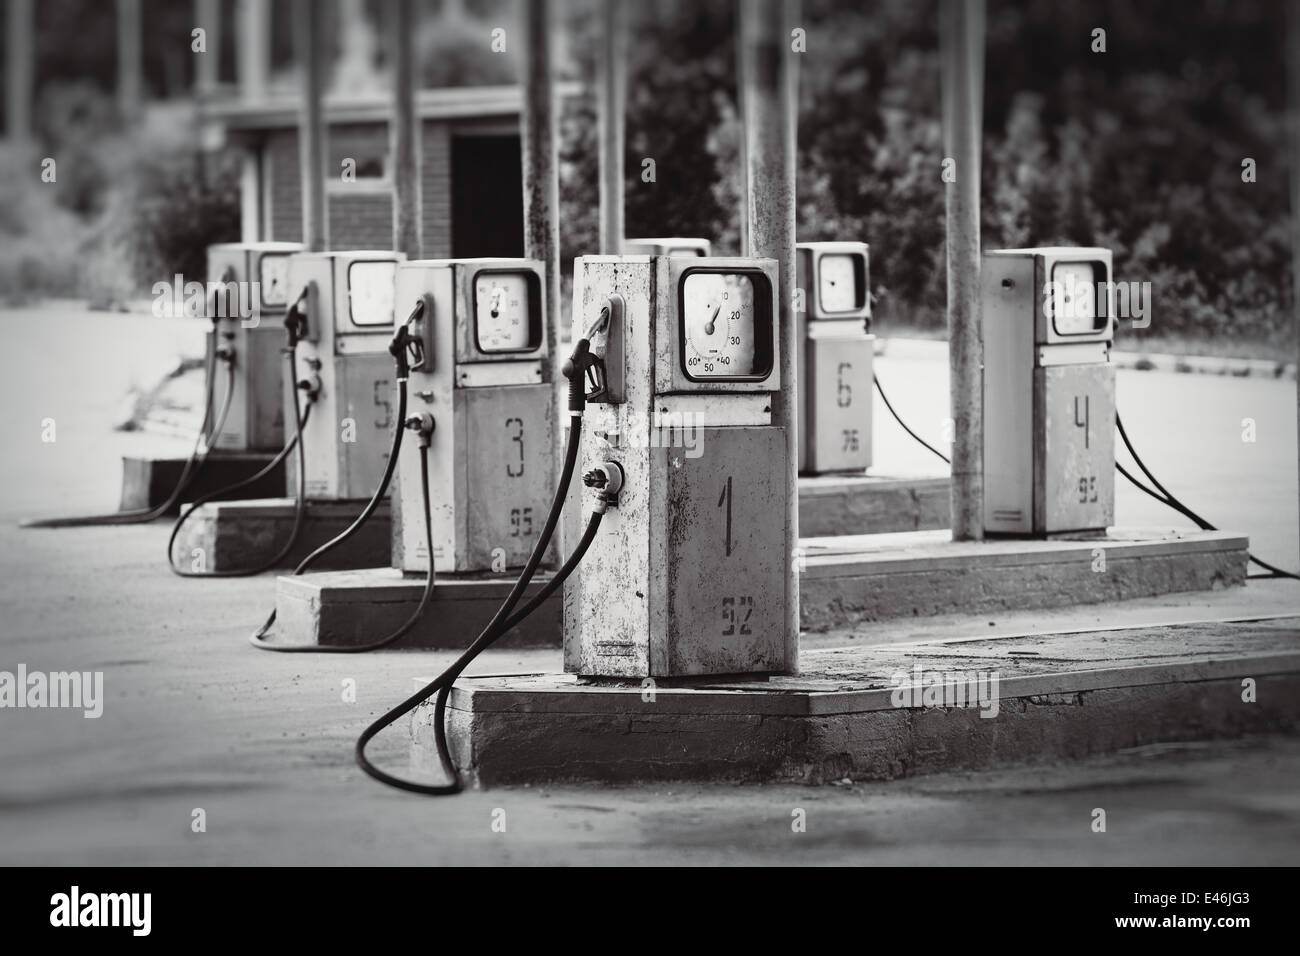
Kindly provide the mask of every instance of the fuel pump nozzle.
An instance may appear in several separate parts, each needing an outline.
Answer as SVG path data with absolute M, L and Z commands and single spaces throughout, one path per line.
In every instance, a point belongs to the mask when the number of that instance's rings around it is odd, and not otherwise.
M 424 316 L 426 302 L 422 299 L 417 301 L 415 306 L 405 322 L 398 326 L 389 344 L 388 351 L 393 356 L 396 367 L 396 376 L 398 381 L 407 381 L 412 368 L 419 369 L 424 366 L 426 357 L 422 338 L 412 331 L 412 326 Z
M 287 335 L 287 340 L 283 352 L 291 357 L 291 366 L 295 364 L 298 345 L 306 335 L 308 319 L 307 314 L 307 306 L 310 290 L 309 286 L 304 286 L 300 294 L 287 309 L 283 320 Z M 321 390 L 321 379 L 316 375 L 296 381 L 296 388 L 304 393 L 309 402 L 315 402 Z
M 284 322 L 288 337 L 287 350 L 295 349 L 298 344 L 306 335 L 308 319 L 306 312 L 309 295 L 309 287 L 304 286 L 299 296 L 286 311 Z
M 235 350 L 233 344 L 234 333 L 230 332 L 222 332 L 219 319 L 213 318 L 213 332 L 215 345 L 213 355 L 215 360 L 233 365 L 235 358 Z
M 604 360 L 591 352 L 591 338 L 599 334 L 607 328 L 610 318 L 610 308 L 607 304 L 579 341 L 561 370 L 570 383 L 569 408 L 571 412 L 582 412 L 587 402 L 596 401 L 606 396 L 608 392 L 608 379 Z M 584 381 L 590 384 L 590 390 L 583 390 Z

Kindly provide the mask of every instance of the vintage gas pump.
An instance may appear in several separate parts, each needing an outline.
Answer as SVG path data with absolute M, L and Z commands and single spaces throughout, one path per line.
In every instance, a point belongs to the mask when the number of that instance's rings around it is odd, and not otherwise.
M 984 522 L 986 534 L 1045 535 L 1103 530 L 1113 523 L 1114 487 L 1115 368 L 1108 357 L 1114 333 L 1114 302 L 1109 249 L 1057 247 L 985 252 L 981 265 L 984 336 Z
M 435 568 L 436 572 L 500 571 L 525 564 L 553 495 L 554 394 L 549 379 L 543 266 L 524 259 L 413 260 L 397 266 L 396 309 L 403 316 L 422 304 L 411 330 L 415 342 L 409 382 L 408 428 L 431 429 L 427 453 L 417 441 L 404 441 L 398 464 L 398 514 L 393 563 L 406 573 L 430 571 L 422 517 L 421 456 L 428 454 Z
M 301 244 L 282 242 L 216 244 L 208 247 L 208 282 L 217 284 L 207 302 L 217 331 L 208 344 L 208 368 L 213 368 L 213 351 L 225 348 L 233 354 L 233 375 L 229 407 L 222 428 L 211 443 L 214 448 L 227 451 L 279 451 L 285 440 L 283 389 L 285 329 L 279 320 L 290 303 L 287 281 L 288 257 L 302 249 Z M 225 378 L 212 382 L 214 409 L 224 405 Z
M 575 268 L 574 338 L 593 328 L 594 383 L 582 424 L 579 470 L 586 486 L 620 495 L 604 519 L 599 545 L 586 554 L 578 581 L 570 580 L 565 597 L 565 670 L 592 678 L 665 678 L 783 671 L 786 659 L 786 608 L 794 578 L 783 536 L 787 453 L 783 428 L 772 423 L 772 395 L 783 387 L 776 362 L 778 276 L 776 262 L 767 258 L 581 257 Z M 686 429 L 696 430 L 691 442 L 682 440 Z
M 711 243 L 708 239 L 687 237 L 661 237 L 657 238 L 646 238 L 624 239 L 624 253 L 630 255 L 658 255 L 694 257 L 708 257 L 711 253 Z
M 395 409 L 393 363 L 388 348 L 394 329 L 394 287 L 397 264 L 404 258 L 400 253 L 375 250 L 294 254 L 289 261 L 286 280 L 291 301 L 307 291 L 294 380 L 285 387 L 302 387 L 315 396 L 315 410 L 303 431 L 306 497 L 316 500 L 356 500 L 369 498 L 382 479 Z M 290 458 L 289 487 L 296 484 L 296 462 Z M 293 408 L 287 396 L 285 406 Z
M 806 321 L 799 343 L 799 473 L 864 472 L 872 463 L 872 392 L 875 337 L 869 333 L 871 312 L 868 275 L 868 245 L 857 242 L 816 242 L 796 244 L 797 287 L 803 291 Z

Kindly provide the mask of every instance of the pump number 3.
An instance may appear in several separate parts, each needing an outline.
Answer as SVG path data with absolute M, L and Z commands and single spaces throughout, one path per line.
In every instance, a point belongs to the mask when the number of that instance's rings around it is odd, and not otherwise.
M 506 467 L 507 477 L 518 478 L 523 476 L 525 467 L 524 460 L 524 424 L 522 419 L 513 417 L 505 419 L 505 426 L 510 441 L 517 447 L 517 463 L 513 461 L 508 461 Z

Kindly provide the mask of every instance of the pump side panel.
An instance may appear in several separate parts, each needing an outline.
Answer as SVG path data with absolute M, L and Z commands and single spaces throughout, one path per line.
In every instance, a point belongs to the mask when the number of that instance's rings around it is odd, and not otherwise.
M 337 406 L 340 420 L 355 422 L 355 442 L 338 440 L 341 429 L 335 435 L 338 484 L 336 497 L 340 499 L 368 499 L 374 492 L 382 478 L 387 462 L 393 429 L 398 427 L 392 358 L 387 353 L 354 355 L 338 358 L 334 377 L 338 387 Z
M 1033 532 L 1033 405 L 1034 327 L 1037 295 L 1033 258 L 1026 256 L 984 255 L 981 274 L 984 337 L 984 527 L 987 534 L 1027 534 Z
M 1035 468 L 1036 522 L 1044 534 L 1105 529 L 1114 523 L 1114 474 L 1115 367 L 1109 364 L 1056 366 L 1034 370 L 1037 407 L 1042 410 L 1037 443 L 1042 450 Z
M 810 368 L 812 359 L 805 334 L 797 337 L 797 381 L 802 394 L 796 404 L 797 416 L 798 451 L 797 472 L 815 471 L 816 466 L 811 460 L 811 452 L 816 438 L 811 433 L 811 391 L 808 386 L 812 372 Z M 812 250 L 796 248 L 795 254 L 796 272 L 796 290 L 802 290 L 804 297 L 804 307 L 798 314 L 806 317 L 808 297 L 814 294 L 812 270 Z
M 459 426 L 454 400 L 455 371 L 453 325 L 455 319 L 452 268 L 443 266 L 433 267 L 407 263 L 398 267 L 395 293 L 398 311 L 407 310 L 423 297 L 429 295 L 429 310 L 417 325 L 422 337 L 427 330 L 431 368 L 409 373 L 407 416 L 431 414 L 435 425 L 427 453 L 420 449 L 417 433 L 409 429 L 403 437 L 395 488 L 391 494 L 394 512 L 394 566 L 408 573 L 425 573 L 429 567 L 424 528 L 420 456 L 428 455 L 432 531 L 436 570 L 442 572 L 457 570 L 454 560 L 457 540 L 463 536 L 463 520 L 458 520 L 457 494 L 463 494 L 464 476 L 463 428 Z
M 652 609 L 665 603 L 654 599 L 653 569 L 663 563 L 652 552 L 651 520 L 657 506 L 648 443 L 652 392 L 653 300 L 651 259 L 590 257 L 578 261 L 581 281 L 575 283 L 574 323 L 575 338 L 582 335 L 611 293 L 619 293 L 625 301 L 625 339 L 627 356 L 626 403 L 618 405 L 589 404 L 582 425 L 582 436 L 575 479 L 580 491 L 569 499 L 579 504 L 584 528 L 592 509 L 592 493 L 581 486 L 581 474 L 608 458 L 619 462 L 627 480 L 617 507 L 607 510 L 596 538 L 577 572 L 565 584 L 564 658 L 566 671 L 595 676 L 642 678 L 650 675 L 650 647 L 663 632 L 662 609 L 656 617 Z
M 667 587 L 670 609 L 664 676 L 782 671 L 785 665 L 785 567 L 782 481 L 786 472 L 776 464 L 786 459 L 784 428 L 768 426 L 704 428 L 700 456 L 691 458 L 680 448 L 659 448 L 655 453 L 664 461 L 667 486 Z
M 552 473 L 553 420 L 550 384 L 524 386 L 462 389 L 467 427 L 466 432 L 468 536 L 464 544 L 464 570 L 490 570 L 493 565 L 493 552 L 502 549 L 507 568 L 524 566 L 543 527 L 554 492 Z M 553 565 L 557 546 L 554 535 L 543 565 Z
M 800 378 L 799 387 L 805 399 L 799 404 L 808 429 L 800 443 L 808 446 L 803 459 L 807 471 L 811 473 L 842 472 L 861 472 L 870 467 L 872 459 L 872 397 L 874 336 L 863 333 L 861 320 L 831 323 L 825 320 L 813 325 L 818 332 L 807 340 L 807 378 Z
M 287 440 L 282 397 L 283 381 L 287 360 L 283 352 L 286 338 L 282 314 L 262 315 L 258 327 L 243 330 L 243 346 L 240 351 L 246 391 L 247 449 L 255 451 L 278 451 Z
M 250 440 L 248 414 L 250 352 L 247 331 L 241 328 L 238 318 L 222 318 L 217 325 L 216 338 L 208 337 L 208 365 L 215 379 L 211 384 L 214 420 L 226 401 L 228 374 L 223 362 L 212 363 L 212 354 L 216 348 L 227 347 L 234 351 L 235 361 L 230 380 L 232 392 L 226 416 L 213 446 L 226 451 L 250 451 Z M 276 400 L 281 397 L 277 391 Z
M 320 381 L 320 392 L 304 429 L 302 453 L 306 462 L 305 483 L 308 498 L 337 499 L 336 447 L 341 437 L 339 393 L 335 383 L 332 333 L 333 271 L 328 257 L 312 254 L 291 256 L 288 271 L 288 288 L 309 290 L 306 304 L 307 336 L 298 344 L 295 376 L 284 380 L 284 420 L 293 425 L 293 384 L 301 380 Z M 286 459 L 286 475 L 290 494 L 296 494 L 297 482 L 298 451 Z M 306 405 L 306 393 L 298 392 L 304 409 Z

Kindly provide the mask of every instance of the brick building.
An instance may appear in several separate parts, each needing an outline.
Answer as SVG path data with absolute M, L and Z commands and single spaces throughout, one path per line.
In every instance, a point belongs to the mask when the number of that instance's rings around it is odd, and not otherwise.
M 426 258 L 523 255 L 522 179 L 519 130 L 521 98 L 518 86 L 425 90 L 417 93 L 416 112 L 421 124 L 420 152 L 423 252 Z M 388 122 L 392 98 L 383 95 L 345 100 L 326 98 L 324 105 L 328 157 L 326 176 L 328 246 L 332 249 L 389 249 L 392 243 L 392 168 Z M 300 241 L 302 228 L 296 96 L 248 103 L 235 100 L 208 104 L 204 111 L 205 140 L 209 146 L 231 145 L 244 151 L 242 240 Z

